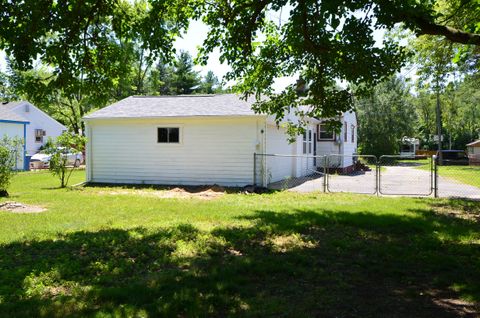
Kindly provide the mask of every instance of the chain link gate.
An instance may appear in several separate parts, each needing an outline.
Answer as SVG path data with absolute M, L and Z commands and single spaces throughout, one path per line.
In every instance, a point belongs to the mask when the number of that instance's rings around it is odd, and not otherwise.
M 339 155 L 335 154 L 324 156 L 301 155 L 261 154 L 254 154 L 254 161 L 253 186 L 277 190 L 288 190 L 300 192 L 343 192 L 367 194 L 388 195 L 450 197 L 480 199 L 480 166 L 459 166 L 445 160 L 441 164 L 437 165 L 434 158 L 426 156 L 414 156 L 384 155 L 378 158 L 374 156 L 360 155 Z
M 436 187 L 435 173 L 434 169 L 435 165 L 431 157 L 423 156 L 411 156 L 407 157 L 395 155 L 384 155 L 379 158 L 378 165 L 378 190 L 379 194 L 386 195 L 427 196 L 431 196 Z
M 334 154 L 326 156 L 326 188 L 328 192 L 345 192 L 365 194 L 376 194 L 378 189 L 377 186 L 377 160 L 376 156 L 370 155 L 339 155 Z

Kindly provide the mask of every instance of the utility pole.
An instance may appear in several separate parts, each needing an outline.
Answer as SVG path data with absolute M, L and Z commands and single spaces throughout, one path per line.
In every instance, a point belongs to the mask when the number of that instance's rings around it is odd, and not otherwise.
M 440 165 L 442 162 L 442 151 L 441 153 L 442 147 L 442 120 L 441 116 L 442 116 L 441 112 L 440 97 L 440 90 L 439 81 L 437 77 L 436 83 L 437 85 L 436 90 L 436 119 L 437 133 L 438 141 L 437 145 L 438 155 L 438 161 Z

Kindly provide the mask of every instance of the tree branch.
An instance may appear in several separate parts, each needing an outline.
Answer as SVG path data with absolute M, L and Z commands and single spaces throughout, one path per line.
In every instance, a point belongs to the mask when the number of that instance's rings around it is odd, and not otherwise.
M 480 34 L 471 33 L 462 31 L 448 26 L 440 25 L 432 23 L 425 19 L 421 18 L 415 18 L 414 21 L 419 28 L 418 34 L 423 35 L 435 35 L 444 36 L 452 42 L 456 43 L 474 45 L 480 46 Z

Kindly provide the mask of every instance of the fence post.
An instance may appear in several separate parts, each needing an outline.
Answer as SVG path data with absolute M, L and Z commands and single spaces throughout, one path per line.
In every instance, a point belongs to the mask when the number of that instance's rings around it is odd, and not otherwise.
M 327 191 L 327 183 L 328 173 L 327 168 L 328 164 L 327 159 L 328 161 L 328 155 L 325 155 L 324 158 L 323 163 L 324 161 L 324 170 L 323 187 L 323 192 L 326 193 Z
M 253 158 L 253 192 L 255 192 L 256 186 L 256 154 L 254 151 Z
M 434 197 L 437 198 L 438 198 L 438 170 L 437 161 L 437 157 L 438 156 L 434 155 L 432 157 L 433 170 L 434 176 Z
M 381 169 L 379 157 L 378 159 L 377 156 L 374 156 L 375 160 L 376 174 L 375 178 L 376 182 L 376 192 L 377 198 L 380 194 L 380 177 Z

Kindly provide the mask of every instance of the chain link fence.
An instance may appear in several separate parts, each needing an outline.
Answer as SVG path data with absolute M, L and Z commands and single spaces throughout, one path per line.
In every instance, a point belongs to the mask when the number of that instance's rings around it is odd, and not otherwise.
M 254 154 L 255 167 L 254 174 L 254 186 L 266 188 L 274 190 L 292 190 L 300 192 L 305 192 L 324 191 L 324 173 L 323 171 L 325 156 L 298 155 L 267 154 Z
M 438 191 L 437 192 L 437 196 L 442 197 L 454 197 L 463 198 L 480 199 L 480 165 L 470 164 L 455 160 L 442 159 L 444 160 L 438 160 L 436 167 L 436 182 Z
M 327 190 L 330 192 L 347 192 L 367 194 L 377 194 L 377 159 L 375 156 L 361 155 L 353 155 L 349 156 L 343 155 L 330 155 L 326 157 L 326 166 L 327 172 L 326 176 L 327 180 Z
M 301 192 L 341 192 L 384 195 L 415 196 L 454 197 L 480 199 L 480 166 L 468 166 L 444 160 L 439 165 L 430 156 L 393 156 L 387 155 L 379 157 L 364 155 L 338 155 L 334 154 L 325 156 L 269 154 L 254 154 L 254 187 L 276 190 L 287 190 Z
M 426 196 L 432 195 L 434 191 L 434 169 L 432 157 L 424 156 L 406 156 L 384 155 L 379 158 L 378 165 L 378 186 L 379 194 L 387 195 Z

